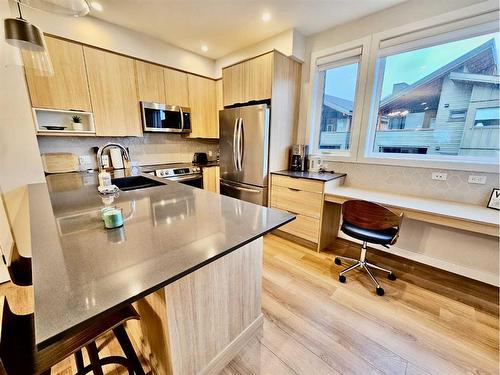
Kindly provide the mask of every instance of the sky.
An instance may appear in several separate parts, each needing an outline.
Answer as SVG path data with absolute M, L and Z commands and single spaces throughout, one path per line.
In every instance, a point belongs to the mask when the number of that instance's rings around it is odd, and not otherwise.
M 383 98 L 391 94 L 392 90 L 393 84 L 403 82 L 410 84 L 415 82 L 494 37 L 498 54 L 500 50 L 499 45 L 499 34 L 495 33 L 440 45 L 393 55 L 386 58 L 381 97 Z M 327 71 L 325 79 L 325 93 L 331 95 L 354 101 L 358 64 L 351 64 L 332 69 Z

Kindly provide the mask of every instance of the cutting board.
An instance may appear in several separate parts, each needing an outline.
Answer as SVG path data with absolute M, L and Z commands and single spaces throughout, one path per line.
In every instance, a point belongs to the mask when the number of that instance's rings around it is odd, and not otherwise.
M 42 161 L 43 166 L 45 173 L 62 173 L 79 171 L 79 162 L 78 158 L 75 154 L 69 153 L 45 153 L 41 155 Z

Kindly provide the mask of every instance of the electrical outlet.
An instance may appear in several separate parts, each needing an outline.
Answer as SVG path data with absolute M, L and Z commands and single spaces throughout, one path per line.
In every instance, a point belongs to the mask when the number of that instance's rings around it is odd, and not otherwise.
M 432 172 L 432 176 L 430 177 L 434 180 L 445 181 L 447 180 L 447 173 L 439 172 Z
M 80 166 L 84 167 L 85 168 L 90 167 L 91 162 L 91 158 L 90 155 L 80 155 L 79 158 L 79 162 Z
M 210 157 L 210 159 L 213 155 L 213 153 L 210 149 L 208 152 L 208 157 Z
M 486 176 L 474 175 L 469 175 L 468 179 L 468 183 L 473 184 L 485 184 L 486 182 Z

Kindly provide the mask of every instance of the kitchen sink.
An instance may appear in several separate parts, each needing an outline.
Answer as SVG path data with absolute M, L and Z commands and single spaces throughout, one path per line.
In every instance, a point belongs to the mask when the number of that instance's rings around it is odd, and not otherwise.
M 116 185 L 120 190 L 125 191 L 140 189 L 149 188 L 151 187 L 165 185 L 164 183 L 142 176 L 129 176 L 131 177 L 116 178 L 111 180 L 112 184 Z

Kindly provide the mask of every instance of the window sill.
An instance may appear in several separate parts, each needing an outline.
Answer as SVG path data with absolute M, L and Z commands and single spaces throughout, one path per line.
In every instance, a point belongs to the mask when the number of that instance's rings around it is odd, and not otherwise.
M 346 155 L 320 154 L 314 154 L 309 157 L 312 158 L 318 158 L 323 161 L 332 162 L 347 162 L 363 164 L 369 164 L 391 166 L 396 166 L 416 168 L 439 169 L 465 171 L 487 173 L 500 173 L 499 161 L 485 162 L 481 162 L 462 160 L 452 160 L 448 159 L 440 160 L 436 160 L 417 158 L 413 158 L 408 154 L 403 154 L 407 157 L 403 159 L 400 157 L 388 157 L 387 155 L 379 156 L 367 156 L 356 159 L 352 157 L 346 157 Z
M 445 156 L 438 159 L 436 158 L 432 158 L 412 157 L 412 154 L 404 154 L 404 159 L 400 156 L 393 156 L 383 155 L 377 156 L 373 155 L 362 157 L 360 161 L 359 157 L 357 161 L 358 162 L 369 164 L 389 165 L 398 166 L 402 166 L 420 168 L 441 169 L 467 171 L 490 173 L 499 173 L 499 160 L 489 162 L 469 160 L 464 159 L 460 160 L 454 160 Z

